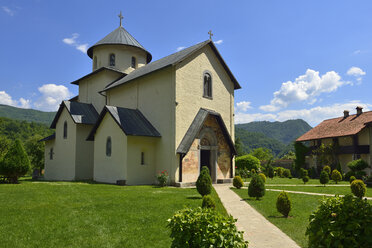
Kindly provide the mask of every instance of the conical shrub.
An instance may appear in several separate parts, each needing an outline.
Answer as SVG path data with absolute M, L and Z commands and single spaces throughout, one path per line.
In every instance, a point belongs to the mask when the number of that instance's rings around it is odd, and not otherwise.
M 197 180 L 196 185 L 197 190 L 202 196 L 210 194 L 212 189 L 212 181 L 209 173 L 209 169 L 205 166 L 203 166 L 199 176 Z
M 285 191 L 282 191 L 278 196 L 276 204 L 277 209 L 279 213 L 283 214 L 283 216 L 287 218 L 291 209 L 291 201 L 288 195 Z
M 235 176 L 233 179 L 233 186 L 237 188 L 238 189 L 239 189 L 244 186 L 244 183 L 241 177 L 239 176 Z
M 252 176 L 252 180 L 250 182 L 248 189 L 248 193 L 249 197 L 255 197 L 257 200 L 265 195 L 265 185 L 263 179 L 259 175 L 255 174 Z

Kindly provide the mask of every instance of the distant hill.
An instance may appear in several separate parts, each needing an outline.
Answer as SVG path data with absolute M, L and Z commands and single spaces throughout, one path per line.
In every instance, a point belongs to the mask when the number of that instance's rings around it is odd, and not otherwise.
M 56 113 L 57 112 L 45 112 L 32 109 L 24 109 L 0 104 L 0 117 L 4 117 L 12 119 L 30 122 L 36 122 L 45 124 L 49 126 L 51 123 Z
M 292 142 L 300 136 L 308 131 L 312 128 L 308 123 L 301 119 L 295 120 L 290 120 L 282 122 L 273 122 L 263 121 L 240 124 L 235 125 L 235 138 L 239 137 L 243 144 L 243 149 L 247 154 L 251 151 L 256 148 L 262 147 L 267 148 L 273 151 L 273 155 L 277 157 L 281 157 L 289 152 L 294 150 Z

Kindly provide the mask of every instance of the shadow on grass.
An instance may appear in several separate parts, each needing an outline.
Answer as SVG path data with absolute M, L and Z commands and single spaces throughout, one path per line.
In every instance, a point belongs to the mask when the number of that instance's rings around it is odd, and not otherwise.
M 268 216 L 268 218 L 282 219 L 286 219 L 293 218 L 293 216 L 290 216 L 286 217 L 282 215 L 283 216 L 275 216 L 271 215 L 273 216 Z
M 260 201 L 261 199 L 261 198 L 257 200 L 256 198 L 242 198 L 241 201 Z
M 187 198 L 187 199 L 196 200 L 200 200 L 203 198 L 199 196 L 190 196 L 188 197 Z

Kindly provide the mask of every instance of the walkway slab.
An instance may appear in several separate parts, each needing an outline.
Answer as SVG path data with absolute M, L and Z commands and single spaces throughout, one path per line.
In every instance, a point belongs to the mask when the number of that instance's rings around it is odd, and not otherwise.
M 213 185 L 223 204 L 228 213 L 232 215 L 237 220 L 236 225 L 239 231 L 244 231 L 244 238 L 249 241 L 249 248 L 299 248 L 299 246 L 290 238 L 278 228 L 266 219 L 245 201 L 240 198 L 237 194 L 230 189 L 231 184 L 217 184 Z
M 267 191 L 275 191 L 279 192 L 284 191 L 288 193 L 301 194 L 309 195 L 324 196 L 328 196 L 332 197 L 336 195 L 337 194 L 331 194 L 319 193 L 307 192 L 295 191 L 291 191 L 279 189 L 268 189 L 266 188 Z M 365 197 L 362 199 L 372 200 L 372 197 Z M 338 196 L 342 197 L 345 195 L 340 195 Z

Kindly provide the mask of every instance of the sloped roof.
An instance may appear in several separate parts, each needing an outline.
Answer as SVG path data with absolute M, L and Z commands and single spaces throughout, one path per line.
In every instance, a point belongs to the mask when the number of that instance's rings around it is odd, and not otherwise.
M 367 126 L 368 123 L 372 122 L 372 111 L 368 111 L 363 113 L 359 115 L 353 114 L 355 115 L 349 115 L 347 118 L 341 117 L 325 120 L 315 127 L 297 139 L 296 141 L 304 141 L 321 139 L 328 138 L 332 138 L 337 137 L 354 135 L 358 133 Z
M 115 121 L 127 136 L 140 136 L 157 137 L 161 137 L 161 135 L 138 109 L 131 109 L 119 107 L 111 106 L 105 106 L 100 115 L 98 120 L 94 126 L 87 139 L 88 140 L 94 140 L 94 136 L 96 131 L 103 119 L 107 112 L 112 116 Z
M 225 62 L 212 41 L 208 40 L 203 42 L 202 42 L 195 45 L 172 54 L 156 61 L 150 63 L 144 66 L 138 68 L 130 73 L 126 76 L 107 86 L 103 91 L 105 91 L 126 83 L 132 80 L 164 68 L 168 66 L 172 66 L 177 64 L 181 62 L 189 56 L 203 47 L 209 45 L 215 53 L 218 58 L 234 84 L 234 89 L 240 89 L 241 87 L 235 78 Z
M 90 58 L 94 57 L 93 56 L 93 48 L 103 45 L 126 45 L 136 47 L 141 49 L 147 53 L 147 63 L 151 62 L 152 56 L 152 55 L 126 30 L 121 26 L 120 26 L 105 37 L 96 43 L 91 47 L 87 50 L 87 53 Z
M 63 101 L 60 105 L 60 106 L 58 110 L 50 127 L 51 128 L 55 128 L 58 120 L 65 106 L 76 125 L 77 124 L 86 124 L 91 125 L 95 124 L 99 116 L 96 110 L 92 104 L 83 103 L 79 102 L 71 101 Z
M 97 69 L 90 73 L 70 83 L 72 84 L 79 85 L 79 83 L 80 81 L 96 74 L 100 72 L 105 70 L 110 71 L 116 72 L 116 73 L 120 74 L 120 77 L 127 75 L 127 74 L 117 69 L 109 67 L 99 67 L 101 68 Z
M 186 154 L 189 150 L 195 138 L 196 138 L 200 131 L 208 115 L 213 115 L 216 119 L 219 124 L 221 129 L 228 144 L 231 150 L 232 154 L 237 154 L 235 147 L 230 135 L 229 134 L 224 122 L 220 114 L 217 112 L 210 110 L 201 108 L 198 112 L 186 133 L 182 140 L 177 149 L 177 153 Z
M 53 133 L 53 134 L 42 139 L 37 142 L 52 140 L 55 139 L 55 133 Z

